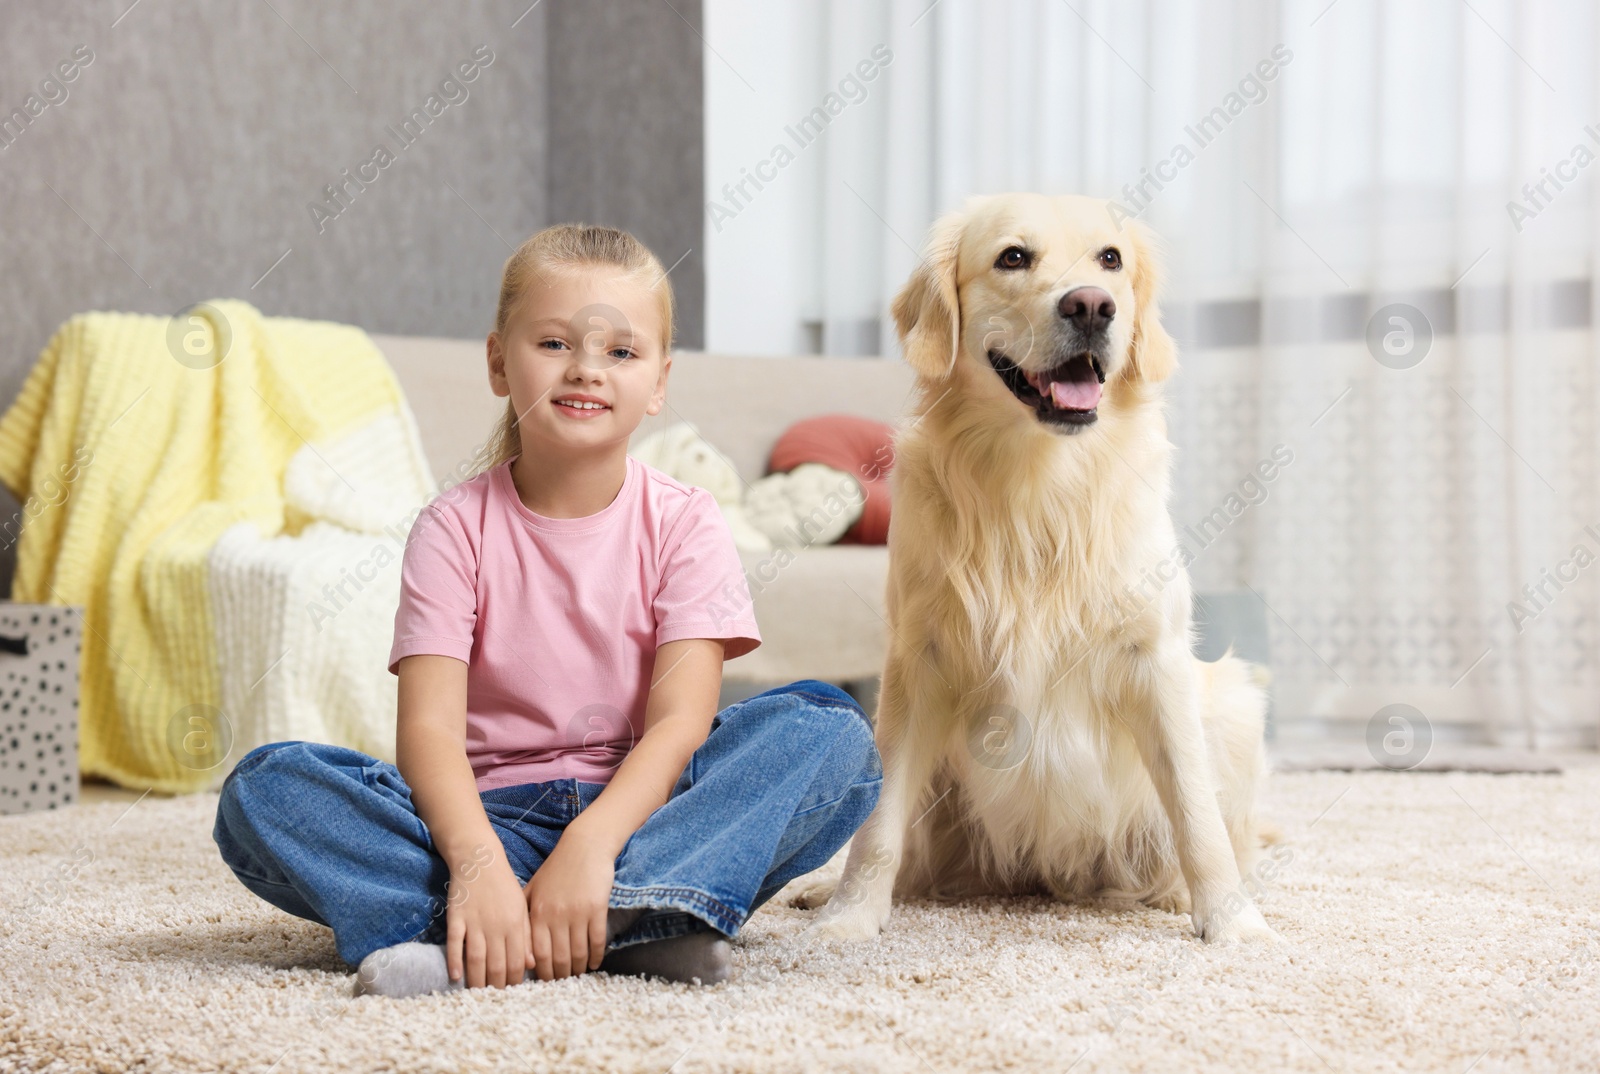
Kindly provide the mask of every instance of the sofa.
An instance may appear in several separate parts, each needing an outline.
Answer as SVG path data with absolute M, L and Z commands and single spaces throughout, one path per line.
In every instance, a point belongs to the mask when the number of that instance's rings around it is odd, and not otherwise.
M 631 443 L 678 422 L 691 422 L 708 442 L 732 461 L 747 484 L 764 476 L 770 449 L 782 431 L 799 419 L 830 413 L 850 414 L 896 424 L 906 412 L 915 379 L 909 366 L 895 358 L 759 357 L 676 350 L 669 375 L 666 407 L 642 422 Z M 850 685 L 879 676 L 888 644 L 885 605 L 887 547 L 832 543 L 777 554 L 740 551 L 764 644 L 724 666 L 724 682 L 755 684 L 781 683 L 806 678 Z M 413 408 L 429 466 L 441 482 L 474 456 L 507 404 L 489 389 L 484 341 L 376 335 L 372 337 L 389 361 Z

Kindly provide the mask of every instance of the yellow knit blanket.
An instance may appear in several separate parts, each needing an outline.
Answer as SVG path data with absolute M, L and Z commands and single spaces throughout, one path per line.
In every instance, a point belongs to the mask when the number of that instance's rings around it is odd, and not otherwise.
M 174 318 L 109 312 L 78 314 L 56 331 L 0 425 L 0 479 L 24 505 L 12 600 L 83 606 L 84 621 L 79 720 L 81 771 L 131 786 L 181 794 L 211 784 L 224 750 L 206 715 L 221 702 L 207 555 L 225 529 L 249 520 L 264 538 L 297 532 L 311 520 L 284 499 L 285 467 L 297 450 L 337 437 L 380 412 L 405 407 L 403 394 L 387 363 L 365 332 L 343 324 L 264 316 L 243 300 L 215 299 Z

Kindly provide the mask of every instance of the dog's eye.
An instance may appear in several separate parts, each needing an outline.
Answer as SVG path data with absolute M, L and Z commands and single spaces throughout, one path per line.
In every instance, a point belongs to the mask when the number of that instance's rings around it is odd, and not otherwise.
M 1009 246 L 1001 252 L 995 263 L 995 268 L 1003 270 L 1015 270 L 1024 269 L 1030 266 L 1033 257 L 1026 250 L 1018 246 Z
M 1097 260 L 1102 267 L 1109 271 L 1118 271 L 1122 266 L 1121 252 L 1114 247 L 1109 247 L 1100 252 Z

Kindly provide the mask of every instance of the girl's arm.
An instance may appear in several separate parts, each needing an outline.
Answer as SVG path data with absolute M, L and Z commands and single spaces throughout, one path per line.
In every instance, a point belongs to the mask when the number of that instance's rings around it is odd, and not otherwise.
M 412 792 L 412 800 L 442 857 L 450 864 L 470 858 L 473 847 L 489 840 L 499 846 L 477 793 L 474 774 L 465 752 L 467 664 L 451 656 L 420 654 L 403 658 L 398 665 L 397 766 Z
M 528 923 L 519 883 L 483 807 L 465 747 L 467 664 L 455 657 L 417 653 L 399 661 L 396 765 L 411 791 L 413 804 L 450 871 L 446 950 L 450 980 L 466 978 L 467 987 L 504 986 L 520 983 L 530 965 Z
M 630 837 L 658 807 L 664 804 L 695 750 L 705 741 L 718 708 L 725 644 L 716 639 L 684 639 L 659 646 L 646 708 L 644 732 L 599 796 L 568 825 L 551 854 L 526 886 L 536 976 L 546 980 L 599 967 L 605 950 L 607 912 L 615 860 Z

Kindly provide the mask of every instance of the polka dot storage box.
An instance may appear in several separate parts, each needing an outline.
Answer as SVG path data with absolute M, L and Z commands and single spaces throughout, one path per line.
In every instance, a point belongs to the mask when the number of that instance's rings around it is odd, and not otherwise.
M 51 810 L 79 799 L 78 737 L 79 661 L 81 646 L 81 608 L 70 606 L 0 602 L 0 815 Z

